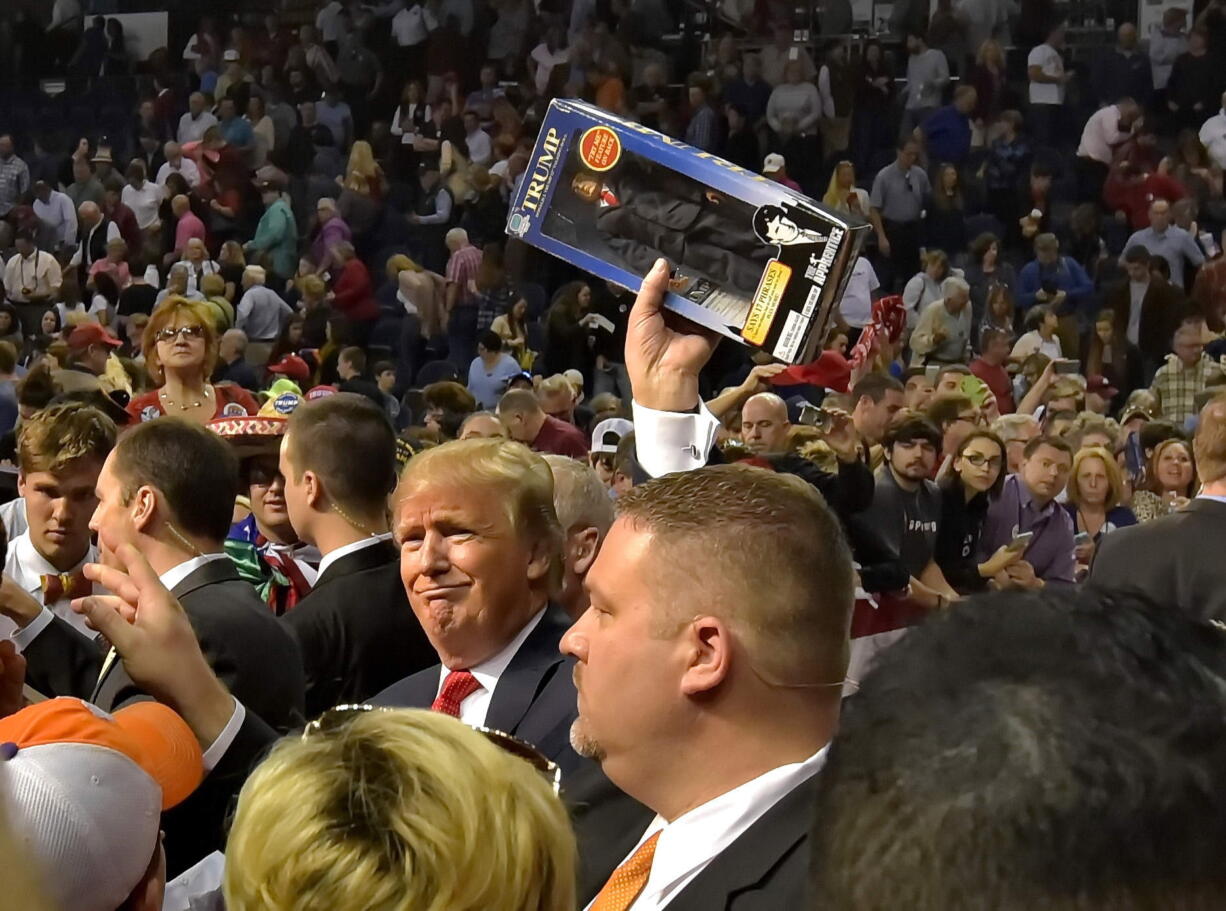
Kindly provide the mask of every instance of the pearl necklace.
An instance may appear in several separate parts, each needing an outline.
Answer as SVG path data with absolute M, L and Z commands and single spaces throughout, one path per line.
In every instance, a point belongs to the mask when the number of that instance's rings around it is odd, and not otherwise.
M 159 391 L 159 395 L 164 404 L 164 410 L 169 410 L 169 408 L 175 406 L 176 402 L 170 398 L 165 391 Z M 190 403 L 184 403 L 178 404 L 179 409 L 184 412 L 192 408 L 199 408 L 204 402 L 200 400 Z M 210 398 L 212 394 L 212 389 L 210 385 L 205 385 L 204 390 L 204 399 L 206 400 Z

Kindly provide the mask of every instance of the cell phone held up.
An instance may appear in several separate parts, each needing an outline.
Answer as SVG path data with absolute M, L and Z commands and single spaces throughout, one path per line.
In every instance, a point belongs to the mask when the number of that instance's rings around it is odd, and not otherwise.
M 801 406 L 798 423 L 815 428 L 824 433 L 830 431 L 834 424 L 834 415 L 830 412 L 817 406 L 807 403 Z
M 1012 552 L 1024 552 L 1031 542 L 1034 536 L 1034 532 L 1030 531 L 1016 534 L 1005 547 Z
M 1054 361 L 1054 372 L 1059 375 L 1075 375 L 1079 373 L 1080 369 L 1080 365 L 1079 361 L 1072 359 L 1065 359 L 1061 358 Z

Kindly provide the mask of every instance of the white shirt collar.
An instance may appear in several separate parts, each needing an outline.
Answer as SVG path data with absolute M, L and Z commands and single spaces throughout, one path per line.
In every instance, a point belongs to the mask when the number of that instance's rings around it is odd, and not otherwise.
M 211 562 L 227 558 L 224 553 L 213 553 L 202 555 L 188 560 L 175 566 L 160 575 L 160 581 L 168 590 L 172 590 L 192 573 L 199 568 Z
M 798 786 L 819 772 L 826 760 L 828 747 L 824 747 L 815 754 L 802 762 L 777 767 L 689 811 L 669 824 L 659 815 L 649 825 L 627 859 L 656 832 L 660 832 L 648 881 L 638 898 L 630 907 L 632 911 L 663 908 L 713 860 L 746 831 L 772 807 Z
M 541 608 L 524 626 L 513 640 L 499 652 L 485 661 L 468 669 L 482 686 L 486 690 L 492 693 L 498 681 L 520 648 L 528 637 L 539 624 L 547 608 Z M 451 669 L 442 664 L 440 668 L 440 687 Z
M 322 577 L 329 566 L 343 557 L 392 538 L 391 532 L 378 535 L 367 537 L 335 549 L 322 557 L 318 567 L 318 577 Z

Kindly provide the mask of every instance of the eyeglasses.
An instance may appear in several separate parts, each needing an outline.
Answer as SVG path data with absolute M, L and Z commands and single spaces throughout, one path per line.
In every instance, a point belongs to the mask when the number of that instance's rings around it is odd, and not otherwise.
M 999 457 L 988 457 L 978 453 L 966 453 L 961 457 L 969 464 L 977 468 L 982 468 L 986 466 L 997 468 L 1001 467 L 1003 460 Z
M 530 743 L 500 731 L 471 724 L 472 729 L 503 751 L 527 762 L 548 781 L 555 795 L 560 794 L 561 778 L 561 768 Z M 302 736 L 304 740 L 316 736 L 333 734 L 360 715 L 370 712 L 398 712 L 406 709 L 384 706 L 374 706 L 367 704 L 345 704 L 329 709 L 305 726 Z
M 283 479 L 281 473 L 278 469 L 256 464 L 250 468 L 248 476 L 249 484 L 264 487 L 271 487 L 274 483 Z
M 204 334 L 204 328 L 199 325 L 180 326 L 178 329 L 168 327 L 161 330 L 155 336 L 156 341 L 161 342 L 174 340 L 176 336 L 185 340 L 202 338 Z

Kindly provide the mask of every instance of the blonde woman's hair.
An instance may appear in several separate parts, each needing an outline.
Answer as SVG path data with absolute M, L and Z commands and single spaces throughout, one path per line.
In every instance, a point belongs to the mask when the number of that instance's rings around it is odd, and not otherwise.
M 421 272 L 423 270 L 421 266 L 408 256 L 402 253 L 392 255 L 386 262 L 385 271 L 389 280 L 396 281 L 400 273 L 404 271 Z
M 395 498 L 397 503 L 419 490 L 435 485 L 444 485 L 467 491 L 488 501 L 501 505 L 513 527 L 523 536 L 543 548 L 549 559 L 548 580 L 551 592 L 557 590 L 561 582 L 563 569 L 562 551 L 563 531 L 554 506 L 554 479 L 549 463 L 520 443 L 501 439 L 470 439 L 450 442 L 415 456 L 404 469 Z
M 1104 507 L 1108 511 L 1121 503 L 1124 493 L 1124 484 L 1122 474 L 1113 454 L 1102 447 L 1095 446 L 1079 450 L 1074 456 L 1067 491 L 1068 501 L 1078 508 L 1082 505 L 1082 498 L 1077 480 L 1079 469 L 1083 462 L 1089 459 L 1099 459 L 1104 466 L 1109 488 Z
M 232 911 L 571 911 L 575 906 L 575 843 L 563 805 L 544 776 L 528 762 L 505 751 L 455 719 L 436 713 L 408 709 L 357 714 L 334 730 L 281 741 L 243 786 L 229 839 L 224 884 L 225 905 Z
M 843 160 L 837 163 L 831 175 L 826 192 L 822 199 L 822 203 L 833 209 L 840 210 L 846 207 L 847 198 L 854 189 L 854 166 L 851 161 Z M 845 191 L 839 187 L 838 180 L 839 169 L 849 167 L 853 169 L 853 186 Z
M 365 140 L 357 140 L 352 145 L 346 169 L 347 174 L 351 177 L 356 174 L 364 178 L 368 185 L 372 185 L 378 172 L 378 167 L 374 157 L 372 146 Z
M 206 304 L 177 296 L 170 296 L 154 309 L 142 335 L 142 349 L 145 355 L 145 368 L 155 386 L 160 387 L 165 381 L 164 371 L 158 354 L 156 337 L 161 330 L 177 323 L 181 325 L 198 325 L 202 328 L 205 350 L 202 373 L 205 383 L 211 376 L 218 357 L 218 337 L 213 316 Z

